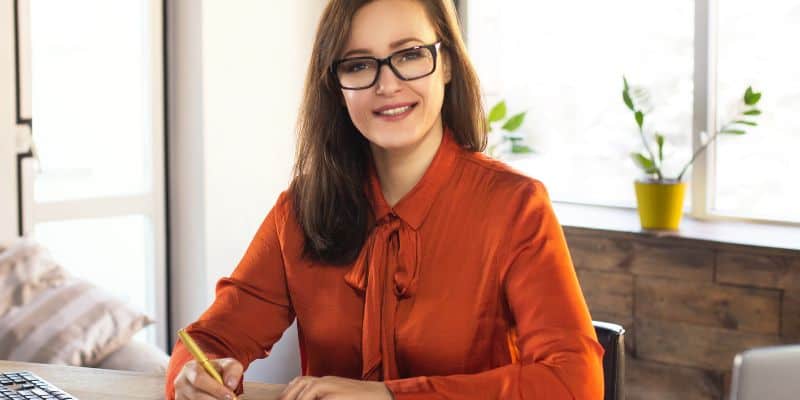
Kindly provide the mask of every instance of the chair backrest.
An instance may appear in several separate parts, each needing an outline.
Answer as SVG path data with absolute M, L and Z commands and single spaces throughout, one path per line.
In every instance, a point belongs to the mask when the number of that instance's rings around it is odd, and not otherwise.
M 605 351 L 603 359 L 604 379 L 605 389 L 604 400 L 621 400 L 625 399 L 624 381 L 625 379 L 625 353 L 624 338 L 625 330 L 622 326 L 611 323 L 599 321 L 592 321 L 599 341 Z
M 786 345 L 751 349 L 737 355 L 734 360 L 730 396 L 730 400 L 795 400 L 800 398 L 800 345 Z

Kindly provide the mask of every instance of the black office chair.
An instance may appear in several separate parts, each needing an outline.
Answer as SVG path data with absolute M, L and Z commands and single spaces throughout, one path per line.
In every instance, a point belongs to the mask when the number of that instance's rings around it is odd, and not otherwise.
M 603 359 L 604 379 L 605 389 L 604 400 L 621 400 L 625 399 L 624 389 L 625 371 L 625 353 L 624 338 L 625 330 L 622 326 L 612 323 L 597 321 L 592 321 L 599 341 L 605 351 Z

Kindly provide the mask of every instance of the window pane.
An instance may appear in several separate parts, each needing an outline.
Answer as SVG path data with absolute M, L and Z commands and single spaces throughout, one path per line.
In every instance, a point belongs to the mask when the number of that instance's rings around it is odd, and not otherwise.
M 734 137 L 721 137 L 718 143 L 717 158 L 717 182 L 714 212 L 728 215 L 800 222 L 800 185 L 798 181 L 799 168 L 796 157 L 800 144 L 800 120 L 796 116 L 800 104 L 800 53 L 796 49 L 800 31 L 800 3 L 796 0 L 776 0 L 757 4 L 741 0 L 726 0 L 719 3 L 718 116 L 723 123 L 735 115 L 746 87 L 751 86 L 764 94 L 758 106 L 764 113 L 754 119 L 760 125 L 756 128 L 747 127 L 747 135 Z
M 487 95 L 487 105 L 491 107 L 498 99 L 506 99 L 510 112 L 528 110 L 527 119 L 521 130 L 538 153 L 509 161 L 513 166 L 545 182 L 554 200 L 597 204 L 634 206 L 633 181 L 641 176 L 628 153 L 641 150 L 641 140 L 633 117 L 622 101 L 622 77 L 624 73 L 632 84 L 648 89 L 652 111 L 647 114 L 645 129 L 650 138 L 655 129 L 667 136 L 666 171 L 669 176 L 676 176 L 681 165 L 690 158 L 693 75 L 693 26 L 694 2 L 689 0 L 649 2 L 630 0 L 603 2 L 587 0 L 549 1 L 470 1 L 468 8 L 468 38 L 470 51 Z
M 34 193 L 36 202 L 56 201 L 70 199 L 146 193 L 150 190 L 150 150 L 152 93 L 148 40 L 151 22 L 146 9 L 148 2 L 144 0 L 37 0 L 31 2 L 31 28 L 34 137 L 41 157 L 42 174 L 36 178 Z
M 153 304 L 154 272 L 153 232 L 152 223 L 146 216 L 132 215 L 110 218 L 57 221 L 36 224 L 34 232 L 35 239 L 48 249 L 56 260 L 74 276 L 90 281 L 121 299 L 151 316 L 155 316 L 155 304 Z

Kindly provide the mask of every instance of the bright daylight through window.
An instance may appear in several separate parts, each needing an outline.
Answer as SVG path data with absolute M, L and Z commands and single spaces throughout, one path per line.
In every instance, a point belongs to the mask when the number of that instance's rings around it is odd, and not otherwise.
M 55 259 L 74 275 L 91 281 L 162 321 L 164 313 L 157 296 L 163 268 L 163 134 L 160 21 L 161 3 L 157 1 L 130 0 L 109 2 L 105 0 L 37 0 L 30 3 L 33 135 L 40 160 L 40 169 L 24 184 L 33 186 L 32 204 L 26 204 L 25 214 L 32 216 L 33 236 L 52 252 Z M 152 326 L 142 332 L 151 342 L 156 340 L 156 329 Z
M 695 2 L 690 0 L 666 1 L 621 0 L 610 2 L 571 0 L 552 2 L 501 0 L 491 2 L 467 1 L 465 17 L 469 49 L 486 93 L 487 107 L 505 99 L 510 114 L 527 110 L 526 120 L 518 132 L 523 133 L 534 154 L 509 154 L 505 158 L 512 166 L 546 183 L 553 201 L 616 206 L 635 207 L 633 181 L 642 175 L 630 159 L 630 152 L 642 150 L 636 124 L 622 100 L 623 74 L 642 97 L 640 105 L 648 112 L 646 126 L 657 127 L 666 137 L 664 175 L 675 177 L 692 154 L 692 132 L 695 47 L 707 45 L 695 41 Z M 800 52 L 790 50 L 800 34 L 800 4 L 795 0 L 778 0 L 754 4 L 741 0 L 723 0 L 712 11 L 718 22 L 717 41 L 708 44 L 718 50 L 717 79 L 717 118 L 722 121 L 734 114 L 748 85 L 763 93 L 757 127 L 747 127 L 747 135 L 723 135 L 717 142 L 716 165 L 706 166 L 712 174 L 707 189 L 710 196 L 708 214 L 756 219 L 800 222 L 800 187 L 794 149 L 800 148 L 800 120 L 793 115 L 800 107 Z M 692 203 L 689 192 L 684 207 L 688 210 Z

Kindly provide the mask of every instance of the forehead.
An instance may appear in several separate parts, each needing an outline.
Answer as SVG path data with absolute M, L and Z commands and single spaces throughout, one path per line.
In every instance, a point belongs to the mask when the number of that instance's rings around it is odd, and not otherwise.
M 390 43 L 406 38 L 416 38 L 427 44 L 436 40 L 436 35 L 434 27 L 430 22 L 424 7 L 418 0 L 378 0 L 369 3 L 359 9 L 354 16 L 351 26 L 351 31 L 344 52 L 355 49 L 365 49 L 375 53 L 381 53 L 392 50 Z

